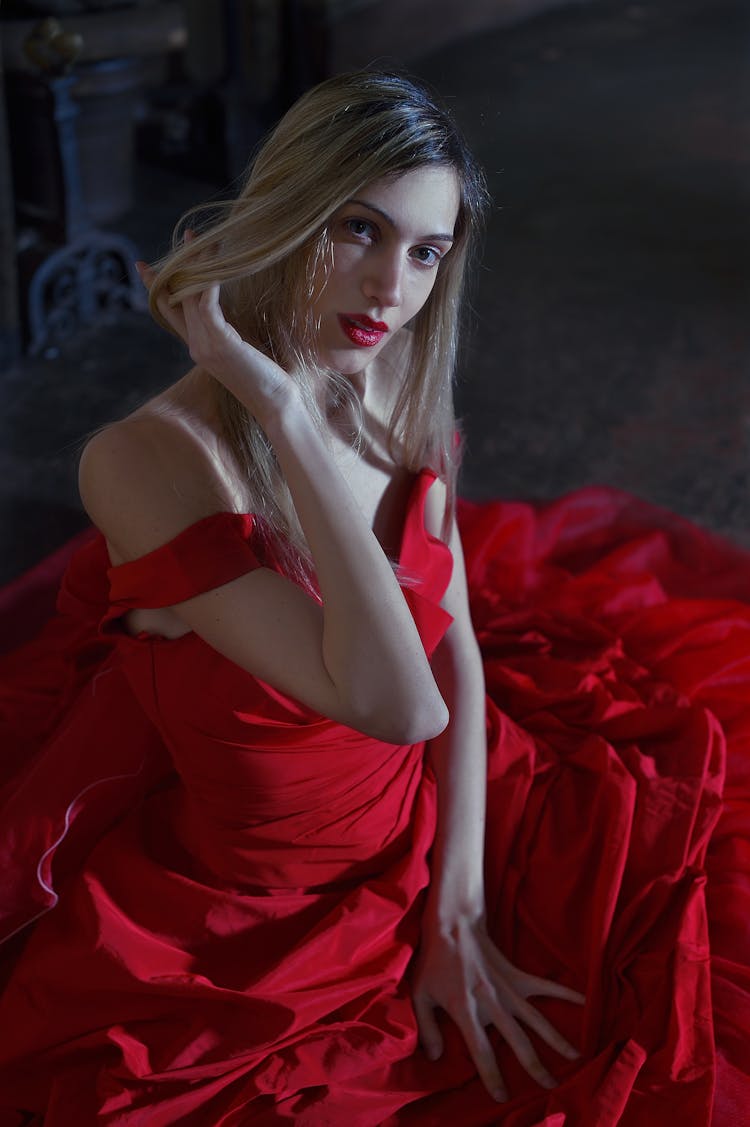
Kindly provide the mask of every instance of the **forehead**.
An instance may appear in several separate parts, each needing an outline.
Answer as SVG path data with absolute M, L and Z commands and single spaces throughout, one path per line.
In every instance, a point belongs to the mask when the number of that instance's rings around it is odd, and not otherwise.
M 460 204 L 460 188 L 456 172 L 449 166 L 437 165 L 418 168 L 399 175 L 384 177 L 372 182 L 356 193 L 356 198 L 374 205 L 392 219 L 395 225 L 405 231 L 453 232 Z

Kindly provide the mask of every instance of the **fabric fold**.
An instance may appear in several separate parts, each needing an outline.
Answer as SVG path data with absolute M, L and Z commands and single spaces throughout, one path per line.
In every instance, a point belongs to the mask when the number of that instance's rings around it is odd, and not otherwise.
M 689 1127 L 734 1127 L 750 1096 L 750 556 L 674 516 L 613 490 L 596 487 L 541 506 L 519 503 L 460 504 L 458 515 L 487 686 L 488 780 L 486 875 L 488 927 L 499 948 L 522 969 L 585 992 L 585 1008 L 545 997 L 531 1001 L 583 1054 L 567 1062 L 533 1037 L 543 1062 L 561 1083 L 553 1091 L 540 1090 L 496 1032 L 490 1036 L 512 1099 L 499 1106 L 485 1093 L 459 1031 L 443 1014 L 444 1056 L 430 1062 L 419 1047 L 409 987 L 436 819 L 437 792 L 427 747 L 385 744 L 323 717 L 239 668 L 192 633 L 175 640 L 128 632 L 118 621 L 129 608 L 170 606 L 267 563 L 252 515 L 217 512 L 138 560 L 111 567 L 102 537 L 88 535 L 28 579 L 47 607 L 64 564 L 56 618 L 0 664 L 2 909 L 6 935 L 0 1020 L 0 1127 L 23 1122 L 176 1125 L 355 1124 L 424 1127 L 452 1120 L 467 1127 L 656 1127 L 673 1120 Z M 425 504 L 435 476 L 426 470 L 414 479 L 397 563 L 403 589 L 428 654 L 433 652 L 452 620 L 440 605 L 453 569 L 449 550 L 425 528 Z M 23 582 L 5 601 L 24 616 Z

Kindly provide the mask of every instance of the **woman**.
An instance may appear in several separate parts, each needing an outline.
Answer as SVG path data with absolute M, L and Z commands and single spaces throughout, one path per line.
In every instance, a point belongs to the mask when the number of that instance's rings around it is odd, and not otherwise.
M 662 972 L 665 940 L 687 950 L 703 920 L 694 881 L 715 809 L 721 734 L 705 708 L 645 680 L 624 655 L 608 655 L 602 628 L 591 625 L 584 649 L 568 655 L 567 675 L 617 681 L 606 706 L 568 726 L 557 688 L 523 730 L 487 700 L 454 504 L 457 447 L 451 393 L 462 282 L 485 201 L 482 178 L 447 114 L 403 76 L 368 73 L 333 78 L 300 99 L 260 150 L 238 200 L 197 233 L 193 216 L 159 268 L 140 267 L 157 319 L 186 342 L 194 367 L 175 385 L 88 441 L 80 464 L 80 496 L 99 534 L 78 553 L 62 587 L 60 619 L 30 654 L 63 654 L 68 686 L 33 735 L 44 749 L 8 786 L 8 917 L 15 960 L 0 1007 L 0 1121 L 55 1124 L 438 1123 L 453 1115 L 460 1123 L 616 1123 L 628 1105 L 647 1124 L 678 1081 L 705 1112 L 711 1097 L 702 1039 L 680 1074 L 683 1040 L 672 1029 L 688 998 L 695 1018 L 710 1022 L 703 977 L 642 1004 Z M 627 764 L 637 742 L 671 780 L 675 747 L 683 757 L 682 814 L 660 818 L 689 853 L 670 895 L 645 893 L 657 879 L 642 855 L 652 822 L 623 849 L 607 834 L 626 780 L 602 788 L 604 732 Z M 523 622 L 521 665 L 502 685 L 492 661 L 506 643 L 496 600 L 502 521 L 490 510 L 464 511 L 487 667 L 502 703 L 517 701 L 542 620 Z M 587 835 L 607 864 L 584 909 L 576 883 L 591 869 L 578 848 Z M 599 983 L 615 966 L 638 982 L 617 999 Z M 623 908 L 603 891 L 618 879 L 636 881 Z M 664 792 L 643 777 L 643 802 L 664 801 Z M 535 853 L 542 839 L 546 872 L 522 867 Z M 558 583 L 559 622 L 573 614 Z M 639 906 L 646 922 L 624 921 Z M 632 944 L 639 958 L 617 962 Z M 573 1045 L 584 1037 L 587 1064 Z

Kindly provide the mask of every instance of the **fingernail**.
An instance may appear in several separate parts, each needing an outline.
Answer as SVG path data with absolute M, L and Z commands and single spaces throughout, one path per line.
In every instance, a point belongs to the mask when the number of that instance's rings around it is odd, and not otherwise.
M 564 1056 L 571 1060 L 575 1060 L 580 1058 L 580 1052 L 572 1046 L 568 1045 L 565 1049 L 563 1053 Z
M 540 1079 L 540 1083 L 544 1088 L 549 1089 L 555 1088 L 557 1084 L 556 1080 L 549 1074 L 544 1074 Z
M 429 1059 L 433 1061 L 439 1059 L 440 1055 L 440 1049 L 436 1046 L 433 1045 L 428 1047 L 426 1051 Z
M 497 1087 L 492 1090 L 492 1098 L 497 1102 L 506 1102 L 508 1097 L 506 1092 L 502 1087 Z

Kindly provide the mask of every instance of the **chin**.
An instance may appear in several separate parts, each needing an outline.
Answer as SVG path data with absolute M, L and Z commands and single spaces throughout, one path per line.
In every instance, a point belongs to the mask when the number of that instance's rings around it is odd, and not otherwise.
M 338 371 L 341 375 L 352 378 L 363 374 L 368 366 L 365 362 L 353 360 L 348 363 L 339 364 L 334 366 L 336 371 Z
M 354 352 L 347 349 L 337 349 L 329 352 L 321 357 L 321 363 L 345 377 L 353 377 L 361 374 L 379 353 L 381 349 L 372 350 L 365 354 L 359 351 Z

